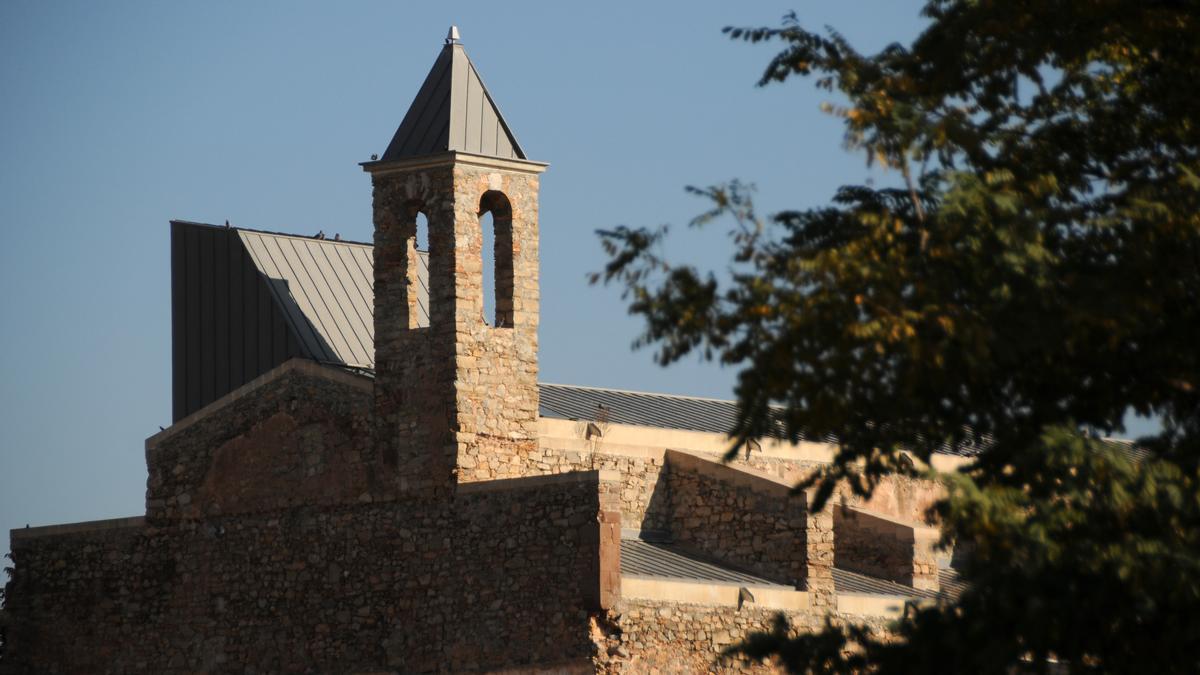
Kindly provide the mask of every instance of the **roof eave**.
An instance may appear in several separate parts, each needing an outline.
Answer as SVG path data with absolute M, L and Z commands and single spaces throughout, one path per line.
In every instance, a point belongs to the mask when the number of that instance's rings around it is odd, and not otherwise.
M 390 160 L 375 160 L 359 163 L 365 172 L 375 175 L 382 175 L 393 172 L 460 164 L 510 171 L 539 174 L 543 172 L 549 167 L 549 163 L 522 159 L 504 158 L 458 151 L 448 151 L 443 153 Z

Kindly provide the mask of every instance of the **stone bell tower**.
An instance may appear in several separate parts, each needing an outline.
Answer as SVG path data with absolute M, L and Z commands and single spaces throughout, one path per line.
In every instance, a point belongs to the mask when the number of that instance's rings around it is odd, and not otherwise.
M 548 165 L 528 160 L 452 29 L 442 50 L 381 159 L 362 164 L 373 180 L 375 327 L 375 441 L 401 492 L 424 497 L 449 496 L 458 482 L 525 475 L 537 441 L 538 399 L 538 178 Z M 483 222 L 489 212 L 494 229 L 495 317 L 484 317 Z M 423 213 L 428 223 L 428 252 L 417 250 L 415 241 L 418 215 Z

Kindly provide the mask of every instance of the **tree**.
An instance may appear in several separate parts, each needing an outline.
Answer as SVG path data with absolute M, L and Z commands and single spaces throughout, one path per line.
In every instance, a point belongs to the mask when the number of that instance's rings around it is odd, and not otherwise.
M 736 445 L 774 432 L 790 439 L 838 437 L 835 463 L 811 480 L 823 502 L 840 483 L 867 495 L 885 475 L 921 471 L 901 458 L 904 450 L 925 459 L 945 444 L 975 444 L 981 451 L 967 470 L 943 477 L 948 493 L 934 508 L 947 539 L 974 550 L 961 574 L 970 586 L 959 600 L 911 608 L 888 636 L 833 624 L 817 635 L 790 636 L 785 624 L 738 647 L 749 655 L 779 654 L 797 672 L 979 672 L 1046 671 L 1054 661 L 1072 672 L 1197 672 L 1200 666 L 1200 347 L 1200 3 L 1186 0 L 929 0 L 923 11 L 929 26 L 912 44 L 861 55 L 836 32 L 810 33 L 793 13 L 780 28 L 725 29 L 735 40 L 782 42 L 759 85 L 814 75 L 817 86 L 842 97 L 829 111 L 844 118 L 846 146 L 889 169 L 893 186 L 843 186 L 827 208 L 757 216 L 749 190 L 739 183 L 692 190 L 713 203 L 693 224 L 730 220 L 733 246 L 728 276 L 671 263 L 660 253 L 668 230 L 622 227 L 599 233 L 611 260 L 595 280 L 620 284 L 647 325 L 639 343 L 654 346 L 664 366 L 692 353 L 738 367 Z M 1120 431 L 1127 411 L 1161 417 L 1163 432 L 1140 441 L 1138 456 L 1095 437 Z

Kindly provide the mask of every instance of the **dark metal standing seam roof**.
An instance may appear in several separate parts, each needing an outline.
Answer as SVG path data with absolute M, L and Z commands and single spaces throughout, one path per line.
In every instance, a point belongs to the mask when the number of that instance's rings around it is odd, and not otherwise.
M 512 159 L 527 159 L 524 153 L 461 44 L 454 42 L 444 46 L 381 159 L 385 161 L 456 151 Z
M 181 221 L 171 221 L 172 355 L 172 418 L 177 421 L 293 357 L 308 355 L 269 287 L 270 281 L 254 262 L 234 229 Z
M 373 253 L 371 244 L 300 236 L 172 220 L 173 419 L 177 421 L 295 356 L 360 369 L 374 368 Z M 426 252 L 417 251 L 417 324 L 427 327 L 428 263 Z

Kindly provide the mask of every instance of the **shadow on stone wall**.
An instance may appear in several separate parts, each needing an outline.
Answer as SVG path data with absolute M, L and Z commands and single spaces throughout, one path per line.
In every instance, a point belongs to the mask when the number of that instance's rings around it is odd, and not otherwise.
M 672 527 L 673 513 L 669 475 L 670 469 L 669 464 L 664 463 L 653 486 L 646 508 L 641 527 L 644 539 L 673 539 Z

